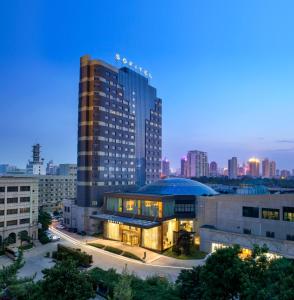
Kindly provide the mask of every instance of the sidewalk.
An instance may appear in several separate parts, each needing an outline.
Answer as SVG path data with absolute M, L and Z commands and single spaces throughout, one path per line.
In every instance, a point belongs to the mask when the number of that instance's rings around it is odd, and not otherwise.
M 126 251 L 130 252 L 134 254 L 140 258 L 143 259 L 144 255 L 144 253 L 146 253 L 146 257 L 145 261 L 146 263 L 150 263 L 160 258 L 163 255 L 161 255 L 157 253 L 137 246 L 131 246 L 121 243 L 123 242 L 118 241 L 108 240 L 106 239 L 89 236 L 83 236 L 64 230 L 59 230 L 63 233 L 75 239 L 89 244 L 90 243 L 96 243 L 117 248 L 123 250 L 121 251 Z

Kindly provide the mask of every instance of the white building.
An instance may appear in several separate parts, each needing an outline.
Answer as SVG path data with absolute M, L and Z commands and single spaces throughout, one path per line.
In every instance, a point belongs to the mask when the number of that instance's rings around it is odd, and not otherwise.
M 189 151 L 187 157 L 187 177 L 197 177 L 208 176 L 208 160 L 207 153 L 202 151 L 194 150 L 193 151 Z
M 38 182 L 37 178 L 25 177 L 12 177 L 4 176 L 0 178 L 0 241 L 2 242 L 7 238 L 14 243 L 19 244 L 19 238 L 18 236 L 21 231 L 26 231 L 29 236 L 33 239 L 38 239 Z
M 62 201 L 66 198 L 76 198 L 76 176 L 47 175 L 41 176 L 37 176 L 39 183 L 39 206 L 44 210 L 49 212 L 59 210 L 62 208 Z

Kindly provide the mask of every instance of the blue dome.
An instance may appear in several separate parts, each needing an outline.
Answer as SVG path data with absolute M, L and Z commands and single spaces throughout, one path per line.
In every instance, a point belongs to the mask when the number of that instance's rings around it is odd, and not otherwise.
M 218 193 L 208 186 L 196 181 L 188 179 L 182 178 L 166 178 L 168 179 L 163 179 L 151 184 L 145 186 L 139 189 L 138 193 L 146 194 L 165 195 L 184 195 L 205 196 L 210 196 L 218 194 Z

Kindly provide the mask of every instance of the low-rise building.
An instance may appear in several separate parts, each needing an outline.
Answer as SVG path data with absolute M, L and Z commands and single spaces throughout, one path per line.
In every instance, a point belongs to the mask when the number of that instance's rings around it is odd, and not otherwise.
M 19 236 L 20 232 L 25 231 L 33 239 L 37 239 L 38 235 L 38 182 L 37 178 L 25 177 L 12 177 L 4 176 L 0 178 L 0 240 L 1 244 L 5 240 L 9 239 L 9 242 L 19 244 Z
M 55 175 L 41 175 L 36 177 L 39 181 L 39 207 L 48 212 L 59 211 L 62 207 L 62 200 L 69 198 L 76 198 L 76 177 L 71 175 L 67 176 Z
M 200 249 L 207 252 L 211 252 L 218 248 L 235 244 L 239 244 L 243 249 L 253 249 L 254 245 L 267 245 L 270 252 L 289 257 L 294 258 L 294 194 L 261 194 L 259 195 L 219 195 L 208 199 L 204 197 L 198 198 L 198 215 L 200 242 Z

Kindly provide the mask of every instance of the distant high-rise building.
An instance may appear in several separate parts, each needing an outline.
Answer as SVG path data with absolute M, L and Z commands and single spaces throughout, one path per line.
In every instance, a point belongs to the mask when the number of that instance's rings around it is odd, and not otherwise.
M 273 178 L 276 176 L 276 162 L 274 161 L 270 161 L 269 169 L 270 168 L 269 174 L 270 176 L 268 177 Z
M 60 164 L 58 170 L 58 175 L 67 176 L 77 177 L 77 165 L 75 164 Z
M 276 169 L 275 177 L 280 177 L 280 170 L 278 169 Z
M 266 159 L 262 160 L 262 177 L 265 178 L 270 178 L 270 163 L 269 159 L 265 158 Z
M 187 177 L 197 177 L 208 176 L 208 160 L 207 153 L 202 151 L 194 150 L 193 151 L 189 151 L 187 157 Z
M 213 160 L 210 164 L 209 169 L 209 176 L 212 177 L 217 177 L 218 175 L 218 166 L 216 162 L 214 161 Z
M 181 160 L 181 164 L 180 175 L 183 177 L 187 177 L 187 159 L 186 157 L 182 157 Z
M 238 175 L 238 170 L 237 157 L 232 157 L 232 158 L 228 160 L 228 177 L 231 179 L 236 179 Z
M 281 172 L 280 176 L 282 179 L 286 179 L 290 177 L 291 175 L 290 171 L 288 170 L 281 170 Z
M 41 151 L 40 152 L 41 147 L 40 144 L 35 144 L 34 146 L 33 144 L 32 155 L 33 160 L 31 162 L 30 159 L 26 167 L 26 173 L 32 175 L 45 175 L 46 173 L 46 172 L 44 164 L 44 159 L 41 159 L 40 155 Z
M 248 171 L 248 175 L 252 177 L 259 177 L 260 175 L 260 163 L 259 159 L 255 158 L 250 158 L 248 162 L 249 169 Z
M 171 175 L 170 174 L 170 163 L 166 158 L 162 160 L 162 172 L 161 174 L 163 177 Z
M 57 175 L 59 170 L 59 166 L 58 165 L 54 165 L 53 160 L 51 160 L 47 163 L 46 170 L 46 175 Z

